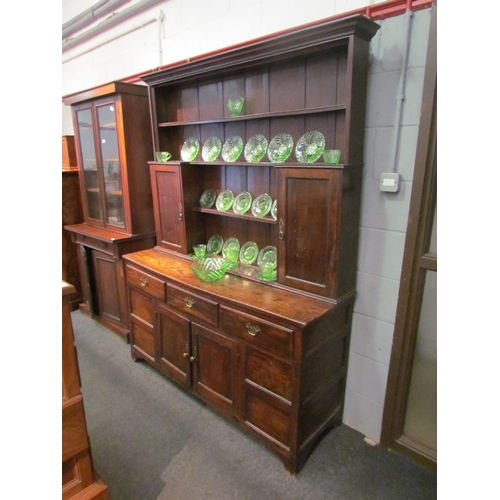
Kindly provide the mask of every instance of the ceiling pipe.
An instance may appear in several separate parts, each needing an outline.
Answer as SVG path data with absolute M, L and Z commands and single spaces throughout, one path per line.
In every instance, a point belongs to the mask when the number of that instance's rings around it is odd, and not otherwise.
M 157 15 L 144 21 L 137 25 L 135 25 L 126 30 L 103 41 L 94 46 L 90 47 L 85 50 L 66 59 L 62 61 L 63 64 L 68 62 L 109 43 L 135 31 L 145 26 L 154 22 L 158 21 L 160 26 L 164 18 L 164 13 L 160 10 Z M 161 62 L 161 52 L 160 54 L 160 64 Z M 161 40 L 160 42 L 160 49 L 161 47 Z
M 108 14 L 118 7 L 130 2 L 130 0 L 100 0 L 100 1 L 82 12 L 62 25 L 62 40 L 66 39 L 75 33 L 95 22 L 100 18 Z
M 132 6 L 118 13 L 114 14 L 96 26 L 73 38 L 63 41 L 62 46 L 62 50 L 63 52 L 72 48 L 97 35 L 102 33 L 112 27 L 137 14 L 156 4 L 165 1 L 163 0 L 141 0 Z

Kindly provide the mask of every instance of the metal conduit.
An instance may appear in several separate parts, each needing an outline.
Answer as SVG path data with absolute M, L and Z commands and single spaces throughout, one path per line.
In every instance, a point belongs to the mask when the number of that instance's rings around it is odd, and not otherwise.
M 64 40 L 79 31 L 98 20 L 100 18 L 126 3 L 130 2 L 130 0 L 100 0 L 100 1 L 82 12 L 62 25 L 62 39 Z
M 71 39 L 62 42 L 62 50 L 63 52 L 78 45 L 83 42 L 99 34 L 150 7 L 156 4 L 165 1 L 163 0 L 142 0 L 132 6 L 110 17 L 102 22 L 98 25 Z M 121 3 L 125 3 L 122 0 Z

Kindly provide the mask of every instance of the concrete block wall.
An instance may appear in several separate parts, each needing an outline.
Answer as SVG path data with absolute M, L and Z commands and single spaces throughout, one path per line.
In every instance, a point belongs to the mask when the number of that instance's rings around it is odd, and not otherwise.
M 381 28 L 371 42 L 366 124 L 365 160 L 357 283 L 357 296 L 354 311 L 344 422 L 378 443 L 380 436 L 384 400 L 392 342 L 411 189 L 430 17 L 430 9 L 413 13 L 399 149 L 396 159 L 396 170 L 403 175 L 400 193 L 383 193 L 379 191 L 380 173 L 392 170 L 391 164 L 397 92 L 405 37 L 405 17 L 399 16 L 379 21 Z M 62 95 L 79 91 L 212 51 L 380 2 L 375 0 L 308 0 L 306 9 L 301 0 L 168 0 L 99 36 L 63 53 L 62 76 Z M 160 9 L 166 14 L 161 28 L 154 22 L 130 34 L 81 55 L 84 51 L 157 14 Z M 63 5 L 63 23 L 94 4 L 96 0 L 64 0 Z M 73 134 L 70 109 L 63 105 L 62 134 Z

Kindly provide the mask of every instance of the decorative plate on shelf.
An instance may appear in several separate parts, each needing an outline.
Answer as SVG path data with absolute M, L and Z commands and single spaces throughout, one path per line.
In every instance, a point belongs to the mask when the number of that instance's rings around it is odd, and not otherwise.
M 251 210 L 253 215 L 260 218 L 264 217 L 270 212 L 272 204 L 272 198 L 266 193 L 264 193 L 255 198 L 252 204 Z
M 277 264 L 277 251 L 276 247 L 272 246 L 267 246 L 260 250 L 257 258 L 257 262 L 260 267 L 263 263 L 275 268 Z
M 219 155 L 221 151 L 221 141 L 216 137 L 212 137 L 207 140 L 203 146 L 202 151 L 202 157 L 204 161 L 208 162 L 212 162 L 216 160 Z
M 258 256 L 259 252 L 258 246 L 255 242 L 249 241 L 241 247 L 239 255 L 239 259 L 242 263 L 247 264 L 253 264 L 256 260 Z
M 271 210 L 271 215 L 275 221 L 276 219 L 277 221 L 277 199 L 275 199 L 272 205 Z
M 224 243 L 223 239 L 221 235 L 216 234 L 216 235 L 211 236 L 207 243 L 207 251 L 206 249 L 207 254 L 219 254 L 221 251 Z
M 211 208 L 214 203 L 217 197 L 216 191 L 213 189 L 206 189 L 202 194 L 199 201 L 200 205 L 200 207 L 205 208 Z
M 189 162 L 193 161 L 197 156 L 199 152 L 200 143 L 197 138 L 192 137 L 185 141 L 181 149 L 181 156 L 182 160 Z
M 302 136 L 297 143 L 295 150 L 295 155 L 298 162 L 305 163 L 313 163 L 322 155 L 325 145 L 325 139 L 322 133 L 315 131 L 311 131 Z
M 242 152 L 243 148 L 243 141 L 241 137 L 237 136 L 232 136 L 226 140 L 222 149 L 222 156 L 223 160 L 229 162 L 233 162 L 237 160 L 240 156 Z
M 232 205 L 234 200 L 234 195 L 232 191 L 230 190 L 225 190 L 220 193 L 217 198 L 216 202 L 216 206 L 217 210 L 225 212 L 226 211 L 231 208 Z
M 246 213 L 250 209 L 252 202 L 252 195 L 248 192 L 245 191 L 238 194 L 234 200 L 233 207 L 233 211 L 237 214 L 241 215 Z
M 245 147 L 244 154 L 245 160 L 248 162 L 259 162 L 264 156 L 267 150 L 268 142 L 265 136 L 261 134 L 257 134 L 250 138 Z
M 230 262 L 229 267 L 236 267 L 240 251 L 240 244 L 237 238 L 232 237 L 227 239 L 224 244 L 222 248 L 222 254 L 225 259 Z
M 269 160 L 274 163 L 281 163 L 286 161 L 289 157 L 293 149 L 293 139 L 290 135 L 286 133 L 282 133 L 274 137 L 269 144 L 267 154 Z

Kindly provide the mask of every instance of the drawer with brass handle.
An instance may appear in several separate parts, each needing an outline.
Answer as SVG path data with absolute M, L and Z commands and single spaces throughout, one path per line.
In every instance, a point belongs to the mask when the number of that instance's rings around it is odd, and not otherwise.
M 161 300 L 165 300 L 166 294 L 166 282 L 155 277 L 137 268 L 127 265 L 126 268 L 126 278 L 129 285 L 133 286 L 150 295 Z
M 190 315 L 203 320 L 213 325 L 218 325 L 219 316 L 218 309 L 218 303 L 196 294 L 195 294 L 188 290 L 168 283 L 167 286 L 167 303 L 172 306 L 182 311 L 186 312 Z

